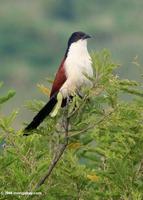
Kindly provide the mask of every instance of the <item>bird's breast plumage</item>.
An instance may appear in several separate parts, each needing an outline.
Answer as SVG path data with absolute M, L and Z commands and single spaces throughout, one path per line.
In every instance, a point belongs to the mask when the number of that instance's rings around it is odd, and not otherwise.
M 91 85 L 91 81 L 84 75 L 86 74 L 91 77 L 93 76 L 92 62 L 89 54 L 87 48 L 86 40 L 81 40 L 76 43 L 72 43 L 74 44 L 69 48 L 69 51 L 65 60 L 64 65 L 65 72 L 67 79 L 65 83 L 63 85 L 61 89 L 60 89 L 64 96 L 69 95 L 70 92 L 75 90 L 83 86 Z
M 72 56 L 68 58 L 67 59 L 65 63 L 65 72 L 67 79 L 72 81 L 77 85 L 75 86 L 80 86 L 87 83 L 88 81 L 87 77 L 84 75 L 87 74 L 89 76 L 93 76 L 93 72 L 92 68 L 91 64 L 92 65 L 90 56 L 88 54 L 83 56 L 79 56 L 73 57 Z

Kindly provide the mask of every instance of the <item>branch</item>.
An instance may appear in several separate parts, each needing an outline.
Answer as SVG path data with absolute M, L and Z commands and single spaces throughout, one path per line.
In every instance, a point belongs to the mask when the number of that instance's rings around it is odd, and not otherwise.
M 78 135 L 84 133 L 89 130 L 94 128 L 101 123 L 107 118 L 113 114 L 115 110 L 113 111 L 112 111 L 105 115 L 95 123 L 91 125 L 90 125 L 85 128 L 81 130 L 77 130 L 77 132 L 76 131 L 76 130 L 74 131 L 77 133 L 71 134 L 73 135 L 67 136 L 70 138 Z
M 53 170 L 56 166 L 58 162 L 63 154 L 68 144 L 68 142 L 69 138 L 70 138 L 68 134 L 69 130 L 68 131 L 69 127 L 69 121 L 71 117 L 73 117 L 76 112 L 81 108 L 83 104 L 82 104 L 74 110 L 69 116 L 68 113 L 68 106 L 65 110 L 65 116 L 64 114 L 65 118 L 64 128 L 65 132 L 64 130 L 65 135 L 64 138 L 64 142 L 63 144 L 59 144 L 59 145 L 52 161 L 49 167 L 47 172 L 43 178 L 41 178 L 41 179 L 37 185 L 36 188 L 37 189 L 42 185 L 45 183 L 46 179 L 48 179 L 51 174 Z M 90 126 L 83 130 L 78 132 L 77 134 L 84 132 L 92 128 L 97 125 L 92 125 L 94 126 Z M 86 102 L 89 97 L 89 95 L 85 95 L 83 99 L 83 103 Z M 104 119 L 106 117 L 102 117 L 104 118 L 100 120 L 99 121 L 98 123 L 102 122 Z M 103 88 L 100 92 L 98 91 L 96 95 L 98 95 L 102 92 Z M 94 88 L 96 88 L 97 87 L 95 83 Z
M 41 179 L 37 185 L 36 188 L 37 189 L 42 185 L 45 183 L 46 179 L 48 179 L 52 172 L 56 166 L 58 162 L 63 154 L 68 144 L 69 137 L 68 136 L 69 120 L 68 114 L 68 110 L 66 107 L 65 114 L 65 120 L 63 124 L 64 130 L 65 130 L 64 134 L 65 132 L 64 138 L 64 142 L 63 144 L 59 144 L 59 145 L 52 161 L 47 171 L 47 172 L 43 178 L 41 178 Z
M 82 107 L 89 97 L 89 95 L 85 95 L 83 99 L 82 104 L 81 104 L 77 107 L 69 114 L 68 119 L 69 119 L 74 116 L 74 114 L 78 112 L 78 109 L 79 111 L 81 107 Z

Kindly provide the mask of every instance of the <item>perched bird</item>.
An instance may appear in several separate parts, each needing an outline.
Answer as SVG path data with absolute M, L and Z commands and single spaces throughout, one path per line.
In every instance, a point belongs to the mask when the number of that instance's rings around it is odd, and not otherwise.
M 44 119 L 50 114 L 57 103 L 57 97 L 60 92 L 62 96 L 62 102 L 61 107 L 64 107 L 67 103 L 70 97 L 72 97 L 74 93 L 75 93 L 81 89 L 81 88 L 86 86 L 91 85 L 91 82 L 87 76 L 93 77 L 92 61 L 87 49 L 87 39 L 92 37 L 87 34 L 82 32 L 73 32 L 68 41 L 67 48 L 63 59 L 56 74 L 51 91 L 50 98 L 49 102 L 43 107 L 33 119 L 33 121 L 26 127 L 24 131 L 24 135 L 28 135 L 26 132 L 30 131 L 37 128 Z M 86 77 L 85 74 L 87 75 Z

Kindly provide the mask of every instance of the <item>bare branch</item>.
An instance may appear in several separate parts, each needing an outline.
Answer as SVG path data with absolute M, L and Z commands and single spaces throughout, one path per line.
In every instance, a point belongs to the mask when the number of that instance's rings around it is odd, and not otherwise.
M 63 127 L 65 131 L 64 132 L 65 136 L 64 134 L 64 142 L 63 144 L 59 144 L 56 152 L 55 153 L 54 157 L 49 167 L 47 172 L 44 177 L 40 180 L 36 187 L 36 189 L 40 187 L 41 185 L 45 183 L 46 179 L 48 179 L 51 174 L 53 170 L 56 166 L 58 162 L 62 156 L 68 144 L 68 142 L 69 138 L 73 136 L 73 135 L 69 137 L 68 132 L 69 132 L 68 128 L 69 130 L 69 121 L 71 117 L 73 117 L 76 112 L 81 108 L 83 104 L 80 105 L 80 106 L 76 108 L 73 112 L 68 115 L 68 105 L 65 109 L 64 117 L 65 119 L 63 123 Z M 85 132 L 86 131 L 90 129 L 95 127 L 97 125 L 93 124 L 95 125 L 89 126 L 87 128 L 80 131 L 77 132 L 79 133 L 74 134 L 74 135 Z M 83 102 L 86 102 L 89 97 L 89 95 L 85 95 L 83 99 Z M 104 116 L 103 119 L 99 120 L 98 123 L 102 122 L 107 116 Z M 101 93 L 103 89 L 101 91 L 96 94 L 97 95 Z M 98 86 L 94 86 L 95 88 Z
M 39 182 L 36 187 L 36 189 L 40 187 L 41 185 L 45 183 L 46 179 L 48 179 L 52 172 L 56 166 L 56 165 L 60 159 L 64 152 L 68 144 L 68 132 L 69 122 L 68 111 L 66 107 L 64 118 L 65 118 L 65 119 L 63 123 L 63 126 L 65 131 L 64 134 L 65 132 L 64 138 L 64 142 L 63 144 L 59 144 L 59 145 L 52 161 L 49 167 L 47 172 L 44 176 Z

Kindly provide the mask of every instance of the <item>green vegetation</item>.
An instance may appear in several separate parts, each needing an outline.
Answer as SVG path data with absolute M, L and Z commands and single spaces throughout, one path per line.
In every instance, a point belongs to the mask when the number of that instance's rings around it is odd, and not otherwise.
M 112 62 L 110 55 L 105 49 L 101 53 L 97 52 L 92 54 L 95 75 L 92 80 L 93 86 L 90 91 L 82 91 L 85 95 L 83 99 L 75 99 L 79 102 L 76 110 L 73 110 L 74 101 L 66 108 L 60 111 L 55 118 L 48 117 L 37 130 L 31 133 L 30 137 L 22 137 L 22 131 L 17 131 L 11 126 L 16 117 L 17 113 L 15 110 L 10 116 L 0 116 L 0 142 L 1 146 L 0 151 L 0 187 L 1 191 L 25 192 L 25 191 L 42 192 L 42 196 L 36 195 L 29 196 L 13 195 L 1 195 L 0 199 L 32 199 L 36 200 L 40 199 L 47 200 L 75 200 L 79 199 L 86 200 L 143 200 L 143 156 L 142 152 L 143 146 L 143 93 L 140 89 L 141 84 L 135 81 L 131 81 L 127 79 L 121 79 L 113 73 L 118 66 Z M 58 155 L 62 147 L 65 147 L 64 153 L 54 167 L 52 172 L 41 187 L 36 189 L 34 188 L 47 172 L 49 166 L 51 165 L 54 155 Z M 43 106 L 43 102 L 33 100 L 27 105 L 31 110 L 36 112 Z M 130 96 L 130 103 L 119 97 L 125 94 Z M 68 126 L 62 126 L 68 123 Z
M 11 102 L 11 104 L 3 108 L 4 113 L 8 113 L 13 107 L 16 108 L 21 106 L 28 99 L 40 97 L 39 94 L 34 86 L 40 82 L 44 82 L 45 77 L 53 75 L 57 69 L 65 52 L 67 41 L 71 33 L 78 30 L 84 31 L 95 36 L 95 39 L 89 40 L 89 50 L 100 50 L 104 48 L 107 48 L 111 50 L 113 58 L 118 62 L 120 61 L 123 65 L 118 71 L 119 77 L 140 81 L 138 74 L 141 72 L 138 66 L 133 65 L 132 60 L 137 54 L 138 56 L 139 62 L 142 63 L 143 41 L 142 39 L 143 31 L 142 21 L 143 15 L 142 9 L 143 5 L 143 0 L 122 0 L 118 1 L 108 0 L 90 0 L 86 1 L 82 0 L 32 0 L 28 1 L 16 0 L 4 0 L 0 2 L 0 80 L 6 83 L 3 90 L 9 89 L 10 87 L 15 88 L 17 95 Z M 14 126 L 19 128 L 22 121 L 20 117 Z M 31 118 L 25 114 L 23 114 L 25 118 Z M 20 112 L 25 113 L 24 109 Z

